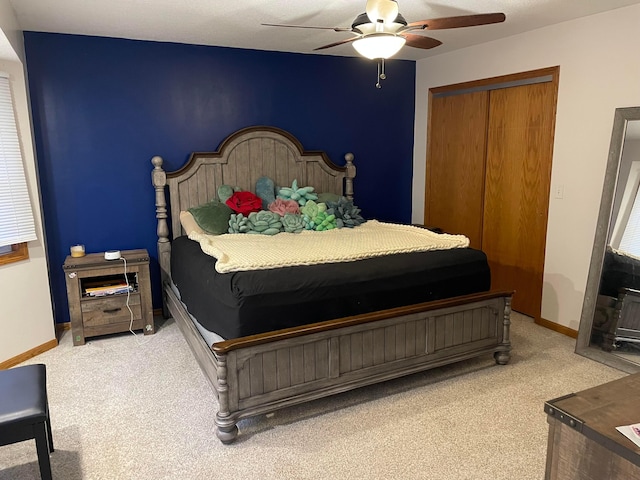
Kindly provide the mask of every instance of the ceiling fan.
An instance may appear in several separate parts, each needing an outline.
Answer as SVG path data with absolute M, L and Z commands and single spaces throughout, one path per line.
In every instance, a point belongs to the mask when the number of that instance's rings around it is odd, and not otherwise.
M 266 26 L 331 30 L 338 32 L 349 32 L 353 34 L 351 38 L 315 48 L 314 51 L 326 49 L 344 44 L 351 43 L 358 53 L 367 58 L 378 60 L 378 80 L 376 87 L 381 88 L 380 79 L 385 79 L 384 66 L 384 60 L 393 56 L 405 45 L 416 48 L 429 49 L 439 46 L 442 42 L 431 37 L 415 34 L 427 30 L 436 30 L 457 28 L 491 24 L 503 22 L 506 18 L 503 13 L 476 14 L 472 15 L 457 16 L 407 22 L 399 12 L 397 2 L 393 0 L 367 0 L 365 12 L 357 16 L 350 27 L 331 27 L 262 23 Z

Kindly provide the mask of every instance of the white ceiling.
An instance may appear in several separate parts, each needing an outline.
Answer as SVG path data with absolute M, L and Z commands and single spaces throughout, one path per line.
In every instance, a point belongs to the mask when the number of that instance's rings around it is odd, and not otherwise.
M 21 30 L 89 35 L 290 52 L 313 53 L 314 48 L 349 38 L 351 34 L 346 32 L 260 26 L 262 22 L 335 27 L 349 27 L 356 16 L 365 11 L 365 0 L 96 0 L 11 0 Z M 398 0 L 400 12 L 408 22 L 448 16 L 501 12 L 506 13 L 506 22 L 499 24 L 429 32 L 428 35 L 441 40 L 443 44 L 429 51 L 404 46 L 396 58 L 416 60 L 580 17 L 639 3 L 640 0 L 446 0 Z M 349 44 L 317 52 L 321 54 L 357 56 Z

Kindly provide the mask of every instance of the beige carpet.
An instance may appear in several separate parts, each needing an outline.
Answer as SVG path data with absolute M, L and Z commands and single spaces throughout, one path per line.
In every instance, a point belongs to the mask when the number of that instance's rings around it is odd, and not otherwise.
M 174 321 L 160 320 L 157 334 L 143 338 L 126 334 L 92 339 L 86 346 L 72 347 L 70 331 L 64 333 L 60 346 L 29 361 L 46 363 L 55 450 L 51 457 L 54 480 L 96 479 L 427 479 L 520 480 L 544 478 L 547 426 L 543 405 L 544 401 L 622 377 L 626 374 L 574 354 L 574 340 L 534 324 L 529 318 L 514 314 L 512 331 L 513 355 L 509 366 L 496 366 L 491 356 L 430 371 L 242 421 L 237 443 L 224 447 L 215 437 L 213 420 L 217 402 Z M 34 441 L 0 447 L 0 480 L 39 479 Z

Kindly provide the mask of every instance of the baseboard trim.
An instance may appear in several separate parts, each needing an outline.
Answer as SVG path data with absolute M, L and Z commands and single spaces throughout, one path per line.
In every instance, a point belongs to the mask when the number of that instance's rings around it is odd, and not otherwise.
M 161 308 L 155 308 L 157 309 L 153 309 L 153 315 L 156 316 L 163 316 L 163 309 Z
M 570 328 L 548 320 L 541 318 L 537 318 L 539 319 L 535 319 L 535 323 L 546 328 L 550 329 L 573 338 L 578 338 L 578 331 Z
M 55 326 L 55 332 L 58 342 L 60 342 L 64 332 L 68 330 L 71 330 L 71 322 L 64 322 L 60 323 L 56 323 Z
M 58 343 L 57 339 L 53 339 L 45 343 L 30 350 L 0 363 L 0 370 L 8 369 L 25 361 L 49 350 L 56 347 Z

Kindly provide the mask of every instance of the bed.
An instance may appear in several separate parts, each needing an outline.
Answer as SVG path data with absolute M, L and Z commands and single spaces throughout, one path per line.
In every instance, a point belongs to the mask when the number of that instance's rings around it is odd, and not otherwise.
M 640 258 L 608 246 L 606 247 L 601 279 L 594 318 L 594 328 L 592 334 L 592 342 L 600 344 L 605 351 L 611 351 L 622 346 L 626 343 L 635 345 L 634 350 L 640 343 Z
M 393 259 L 393 264 L 406 263 L 412 271 L 399 270 L 391 277 L 374 280 L 372 272 L 391 270 L 385 258 L 367 259 L 338 264 L 339 275 L 325 265 L 291 267 L 291 272 L 305 267 L 303 278 L 340 283 L 343 296 L 328 309 L 321 310 L 331 292 L 312 283 L 304 310 L 296 310 L 297 324 L 277 323 L 285 307 L 291 312 L 292 306 L 272 304 L 274 296 L 262 295 L 241 302 L 247 311 L 224 311 L 224 298 L 197 306 L 190 297 L 200 283 L 188 280 L 195 270 L 212 270 L 216 260 L 203 254 L 195 241 L 185 239 L 179 213 L 207 202 L 216 196 L 218 185 L 232 185 L 251 191 L 261 176 L 269 176 L 278 185 L 289 185 L 294 178 L 302 185 L 312 185 L 319 191 L 354 198 L 353 181 L 356 174 L 353 154 L 345 154 L 345 166 L 337 166 L 321 151 L 306 151 L 292 134 L 274 127 L 258 126 L 239 130 L 223 141 L 216 152 L 195 152 L 182 169 L 165 173 L 161 156 L 153 157 L 152 181 L 155 188 L 159 262 L 161 270 L 164 314 L 175 319 L 217 398 L 216 435 L 224 443 L 232 443 L 237 437 L 239 420 L 379 382 L 486 354 L 493 354 L 497 364 L 509 363 L 511 346 L 509 333 L 512 291 L 490 291 L 476 251 L 459 249 L 470 258 L 451 262 L 450 254 L 435 251 L 424 261 L 411 253 Z M 235 327 L 233 321 L 223 322 L 236 315 L 242 319 L 250 313 L 262 315 L 265 324 L 260 327 Z M 421 261 L 440 266 L 441 277 L 429 284 L 421 284 Z M 203 328 L 210 311 L 223 320 Z M 227 335 L 210 331 L 211 325 L 220 325 Z M 461 280 L 462 273 L 477 280 Z M 337 303 L 347 309 L 333 310 Z M 269 274 L 283 275 L 284 269 Z M 223 273 L 217 281 L 227 281 Z M 316 315 L 300 315 L 313 310 Z M 184 268 L 188 264 L 199 268 Z

